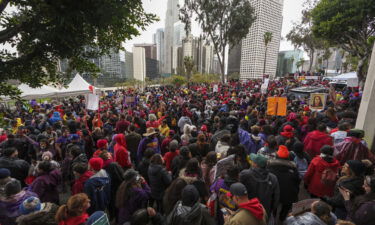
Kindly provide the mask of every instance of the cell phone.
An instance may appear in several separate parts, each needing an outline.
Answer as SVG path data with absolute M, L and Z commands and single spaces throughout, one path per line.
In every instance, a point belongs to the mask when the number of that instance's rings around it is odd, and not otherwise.
M 229 215 L 229 211 L 225 208 L 221 208 L 221 210 L 224 216 L 225 215 Z

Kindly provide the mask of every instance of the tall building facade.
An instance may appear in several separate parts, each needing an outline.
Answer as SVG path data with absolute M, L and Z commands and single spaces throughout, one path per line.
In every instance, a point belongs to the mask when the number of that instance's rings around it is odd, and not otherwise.
M 164 64 L 162 72 L 164 73 L 171 74 L 172 72 L 172 59 L 174 32 L 174 24 L 179 21 L 179 11 L 178 7 L 179 3 L 179 0 L 168 0 L 167 5 L 166 17 L 165 21 L 164 42 L 165 51 L 164 54 Z
M 146 65 L 145 48 L 141 47 L 133 47 L 133 78 L 137 80 L 144 81 L 145 81 L 146 75 Z
M 106 75 L 112 78 L 122 78 L 121 67 L 120 55 L 119 51 L 111 50 L 110 49 L 110 53 L 101 57 L 100 58 L 100 67 L 104 72 L 105 77 Z
M 141 44 L 134 44 L 134 47 L 143 47 L 145 50 L 145 54 L 146 58 L 155 59 L 156 61 L 157 57 L 157 48 L 156 44 L 153 44 L 143 43 Z
M 155 45 L 156 43 L 156 52 L 157 56 L 156 59 L 158 60 L 159 72 L 161 74 L 164 67 L 165 50 L 164 41 L 164 29 L 159 27 L 153 37 L 154 43 Z
M 297 63 L 302 57 L 303 59 L 303 51 L 296 49 L 297 50 L 287 51 L 280 51 L 278 57 L 277 65 L 277 69 L 276 76 L 284 76 L 288 74 L 297 72 L 298 68 L 297 67 Z
M 265 32 L 272 32 L 273 36 L 272 40 L 268 45 L 267 57 L 265 73 L 273 77 L 276 75 L 277 60 L 279 49 L 281 34 L 282 22 L 283 0 L 249 0 L 255 11 L 256 19 L 247 36 L 242 40 L 241 53 L 240 79 L 245 80 L 245 79 L 262 78 L 263 76 L 263 70 L 265 50 L 266 50 L 263 38 Z
M 126 51 L 125 52 L 125 70 L 126 78 L 128 79 L 132 79 L 134 78 L 133 61 L 133 53 Z

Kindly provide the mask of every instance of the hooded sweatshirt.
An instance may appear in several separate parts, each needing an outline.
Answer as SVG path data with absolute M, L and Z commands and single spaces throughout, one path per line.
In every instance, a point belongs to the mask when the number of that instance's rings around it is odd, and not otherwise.
M 87 180 L 94 174 L 92 171 L 88 170 L 84 173 L 76 180 L 75 181 L 72 187 L 72 195 L 74 195 L 83 192 L 84 185 Z
M 114 147 L 114 161 L 117 162 L 122 167 L 130 168 L 132 164 L 131 165 L 130 155 L 126 148 L 126 142 L 124 134 L 117 134 L 114 139 L 115 139 L 116 143 Z
M 62 183 L 62 179 L 61 172 L 58 170 L 53 170 L 53 171 L 41 175 L 36 178 L 33 182 L 29 188 L 29 190 L 37 194 L 42 202 L 49 202 L 57 204 L 59 204 L 59 197 L 58 186 Z
M 55 111 L 52 116 L 49 120 L 52 124 L 53 124 L 62 120 L 60 116 L 60 113 L 57 111 Z
M 333 142 L 332 137 L 325 133 L 317 130 L 316 130 L 307 134 L 307 135 L 304 141 L 305 150 L 309 155 L 312 158 L 320 154 L 320 150 L 324 145 L 328 145 L 333 146 Z
M 88 208 L 88 213 L 90 214 L 96 211 L 105 211 L 109 204 L 110 198 L 110 188 L 111 190 L 110 182 L 111 184 L 110 179 L 106 171 L 102 169 L 96 173 L 87 180 L 84 185 L 84 192 L 87 194 L 91 201 L 91 205 L 89 209 Z
M 236 212 L 230 219 L 226 224 L 227 225 L 235 224 L 242 225 L 248 224 L 257 225 L 265 225 L 266 223 L 265 218 L 265 211 L 263 207 L 257 198 L 253 198 L 248 201 L 248 202 L 237 205 L 239 209 Z

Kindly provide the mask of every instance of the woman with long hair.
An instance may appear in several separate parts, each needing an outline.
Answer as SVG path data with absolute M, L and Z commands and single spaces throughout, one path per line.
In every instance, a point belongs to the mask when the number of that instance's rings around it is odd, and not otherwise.
M 86 220 L 90 217 L 89 216 L 86 212 L 86 211 L 90 206 L 90 200 L 86 194 L 82 193 L 71 196 L 70 199 L 69 197 L 67 204 L 60 206 L 56 214 L 55 218 L 59 225 L 80 225 L 85 224 Z
M 124 180 L 120 186 L 117 191 L 116 198 L 116 207 L 119 209 L 118 224 L 123 224 L 131 220 L 131 217 L 133 213 L 142 208 L 145 208 L 150 197 L 151 192 L 150 188 L 143 177 L 140 176 L 138 172 L 132 169 L 128 169 L 124 175 Z
M 367 225 L 372 224 L 375 220 L 375 176 L 366 176 L 364 180 L 363 189 L 365 190 L 365 194 L 357 197 L 353 200 L 351 198 L 352 195 L 351 191 L 343 187 L 340 188 L 340 192 L 345 200 L 345 206 L 348 213 L 348 218 L 352 221 L 357 225 Z
M 214 176 L 215 169 L 214 168 L 217 162 L 217 156 L 216 152 L 210 151 L 212 152 L 209 152 L 201 164 L 202 172 L 203 179 L 208 189 L 210 187 L 213 182 L 215 177 Z

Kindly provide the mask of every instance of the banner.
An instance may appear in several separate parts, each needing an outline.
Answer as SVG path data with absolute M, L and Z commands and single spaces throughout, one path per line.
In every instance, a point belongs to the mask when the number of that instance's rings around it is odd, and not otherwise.
M 265 78 L 264 81 L 264 82 L 261 86 L 261 92 L 262 94 L 266 94 L 268 89 L 269 83 L 269 78 Z
M 88 94 L 87 98 L 87 102 L 86 109 L 89 110 L 93 110 L 95 111 L 99 109 L 99 96 L 94 94 Z
M 351 78 L 347 79 L 347 86 L 350 87 L 358 87 L 358 78 Z
M 125 99 L 125 103 L 128 104 L 134 103 L 135 101 L 135 97 L 129 96 L 128 95 Z
M 280 116 L 286 116 L 287 110 L 287 98 L 283 97 L 271 97 L 267 98 L 267 115 Z
M 326 100 L 326 94 L 324 93 L 311 93 L 310 96 L 310 109 L 314 111 L 320 111 L 324 109 L 325 108 Z
M 219 89 L 217 84 L 216 83 L 213 87 L 213 92 L 218 92 L 218 88 Z

